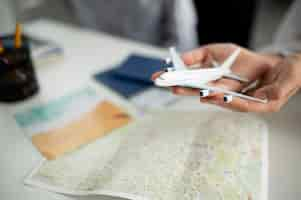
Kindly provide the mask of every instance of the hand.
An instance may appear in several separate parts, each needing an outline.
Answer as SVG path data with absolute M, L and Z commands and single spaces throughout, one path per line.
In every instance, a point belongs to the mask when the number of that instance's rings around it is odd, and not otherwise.
M 269 112 L 278 111 L 282 105 L 286 102 L 289 97 L 296 92 L 299 84 L 296 84 L 296 78 L 291 76 L 291 71 L 295 72 L 298 68 L 292 66 L 287 68 L 282 65 L 295 65 L 297 58 L 294 62 L 282 61 L 280 57 L 269 55 L 258 54 L 242 48 L 241 53 L 232 67 L 234 73 L 247 78 L 252 82 L 256 80 L 261 80 L 261 85 L 255 90 L 247 94 L 259 98 L 268 98 L 269 103 L 265 104 L 249 101 L 238 98 L 234 98 L 233 101 L 227 104 L 223 102 L 223 94 L 214 93 L 205 98 L 201 98 L 201 102 L 211 103 L 235 110 L 249 112 Z M 192 51 L 184 54 L 182 57 L 185 64 L 189 66 L 197 64 L 206 65 L 214 60 L 220 63 L 222 63 L 238 46 L 231 44 L 212 44 Z M 221 79 L 209 84 L 212 85 L 239 92 L 248 85 L 243 84 L 234 80 L 226 79 Z M 199 95 L 199 90 L 179 87 L 173 87 L 172 90 L 175 94 L 182 95 Z M 152 78 L 155 79 L 162 71 L 154 74 Z M 282 82 L 290 82 L 289 86 L 288 86 Z M 285 89 L 279 89 L 284 87 L 287 92 L 283 92 Z M 279 91 L 281 91 L 281 95 L 277 95 Z
M 243 104 L 243 101 L 237 100 L 230 105 L 230 107 L 237 108 L 239 111 L 239 107 L 242 111 L 261 112 L 276 112 L 280 110 L 282 106 L 286 104 L 290 97 L 294 95 L 301 87 L 301 55 L 293 55 L 286 58 L 281 61 L 265 73 L 262 80 L 262 84 L 258 88 L 253 91 L 249 93 L 249 95 L 268 99 L 270 101 L 266 104 L 261 104 L 250 102 Z

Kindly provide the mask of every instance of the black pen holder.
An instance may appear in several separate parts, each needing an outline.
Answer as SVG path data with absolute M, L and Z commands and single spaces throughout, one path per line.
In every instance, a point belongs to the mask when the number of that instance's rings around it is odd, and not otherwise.
M 15 102 L 19 101 L 24 100 L 32 96 L 38 92 L 39 88 L 33 64 L 31 57 L 30 49 L 28 40 L 26 36 L 22 36 L 22 43 L 19 48 L 15 48 L 14 41 L 14 35 L 0 37 L 3 44 L 4 51 L 0 53 L 1 64 L 0 67 L 0 102 Z

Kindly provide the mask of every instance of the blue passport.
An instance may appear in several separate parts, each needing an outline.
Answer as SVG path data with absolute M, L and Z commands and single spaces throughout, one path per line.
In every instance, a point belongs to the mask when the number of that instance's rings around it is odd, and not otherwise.
M 153 84 L 152 80 L 150 79 L 152 74 L 163 69 L 163 63 L 161 59 L 143 56 L 137 54 L 133 54 L 128 57 L 120 66 L 120 67 L 116 69 L 116 75 L 133 80 L 139 81 L 140 82 L 144 82 L 149 84 Z
M 118 93 L 126 98 L 129 98 L 153 86 L 153 82 L 150 80 L 151 76 L 154 72 L 162 70 L 162 62 L 160 59 L 147 57 L 140 55 L 134 54 L 129 56 L 125 61 L 121 63 L 119 67 L 113 69 L 108 71 L 99 73 L 94 76 L 95 79 Z

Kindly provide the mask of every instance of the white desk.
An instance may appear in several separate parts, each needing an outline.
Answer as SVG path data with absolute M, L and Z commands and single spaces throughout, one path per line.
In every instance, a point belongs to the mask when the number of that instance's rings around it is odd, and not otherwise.
M 122 60 L 130 53 L 136 52 L 154 56 L 164 56 L 166 52 L 152 47 L 111 37 L 107 35 L 80 30 L 75 28 L 49 21 L 41 20 L 27 26 L 27 31 L 43 38 L 47 38 L 55 41 L 62 45 L 65 51 L 64 61 L 50 65 L 37 67 L 37 72 L 43 95 L 50 96 L 54 93 L 63 91 L 79 85 L 94 73 L 112 66 Z M 298 172 L 301 167 L 301 96 L 299 95 L 291 100 L 288 106 L 279 113 L 271 115 L 265 116 L 269 124 L 270 129 L 269 146 L 269 196 L 271 200 L 296 199 L 300 199 L 301 193 L 301 173 Z M 61 200 L 74 199 L 74 198 L 52 193 L 35 188 L 31 188 L 23 185 L 23 179 L 39 161 L 41 157 L 21 131 L 16 125 L 12 117 L 7 112 L 7 105 L 0 105 L 0 199 L 11 200 L 32 200 L 37 199 L 50 200 L 57 199 Z M 175 105 L 177 108 L 186 109 L 203 109 L 208 107 L 198 103 L 197 99 L 187 99 Z M 111 198 L 97 198 L 104 200 L 113 199 Z

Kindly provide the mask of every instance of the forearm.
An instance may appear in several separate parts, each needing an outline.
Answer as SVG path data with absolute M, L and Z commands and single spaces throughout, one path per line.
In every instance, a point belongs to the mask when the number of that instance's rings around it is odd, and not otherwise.
M 300 24 L 301 12 L 301 1 L 297 0 L 291 5 L 291 6 L 283 20 L 274 38 L 273 43 L 260 50 L 260 52 L 265 54 L 268 55 L 273 55 L 271 56 L 275 59 L 272 59 L 278 61 L 282 59 L 287 57 L 291 57 L 291 55 L 300 54 L 301 52 L 301 28 Z

